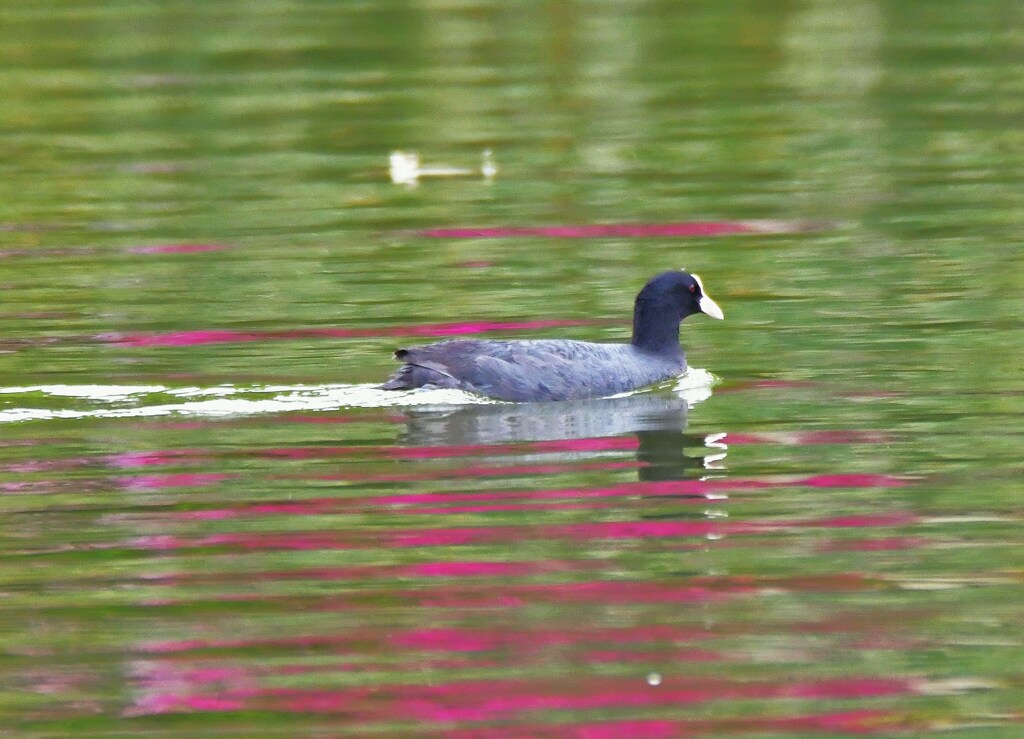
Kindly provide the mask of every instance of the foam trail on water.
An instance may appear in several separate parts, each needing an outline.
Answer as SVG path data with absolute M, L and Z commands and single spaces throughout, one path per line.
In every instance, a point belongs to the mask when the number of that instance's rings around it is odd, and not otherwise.
M 373 384 L 292 385 L 185 387 L 173 388 L 161 385 L 73 385 L 59 384 L 0 388 L 0 423 L 57 419 L 103 418 L 139 418 L 169 416 L 183 416 L 216 418 L 289 412 L 334 411 L 346 408 L 450 407 L 499 402 L 461 391 L 446 389 L 399 391 L 386 391 Z M 705 370 L 693 368 L 680 377 L 672 389 L 692 405 L 709 397 L 715 377 Z M 21 405 L 46 398 L 45 408 Z M 53 407 L 58 399 L 64 399 L 69 407 Z

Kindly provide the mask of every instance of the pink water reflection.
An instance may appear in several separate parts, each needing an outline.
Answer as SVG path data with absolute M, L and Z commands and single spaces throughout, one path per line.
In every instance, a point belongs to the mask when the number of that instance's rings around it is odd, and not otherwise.
M 699 679 L 670 676 L 658 687 L 648 686 L 639 675 L 635 679 L 590 677 L 574 680 L 530 679 L 460 680 L 442 684 L 414 684 L 328 689 L 231 685 L 245 680 L 229 679 L 220 691 L 193 692 L 182 690 L 180 670 L 168 665 L 173 680 L 154 669 L 143 677 L 141 694 L 129 711 L 130 715 L 256 710 L 290 713 L 345 714 L 359 723 L 395 720 L 396 716 L 425 724 L 470 725 L 528 720 L 531 713 L 606 711 L 627 712 L 701 704 L 716 701 L 824 700 L 865 700 L 912 696 L 918 693 L 913 683 L 907 679 L 864 677 L 784 681 L 736 681 L 704 676 Z M 806 718 L 787 722 L 791 727 L 845 729 L 858 725 L 882 728 L 878 713 L 865 709 L 851 713 L 831 713 L 807 723 Z M 778 719 L 757 717 L 741 719 L 751 728 L 769 726 Z M 622 727 L 622 720 L 609 725 Z
M 236 477 L 235 475 L 224 473 L 166 473 L 120 477 L 119 482 L 124 489 L 132 491 L 142 491 L 181 487 L 199 487 L 211 485 Z
M 165 332 L 118 333 L 98 335 L 99 340 L 119 346 L 142 347 L 194 346 L 214 344 L 318 338 L 428 337 L 455 336 L 502 331 L 517 331 L 593 325 L 601 322 L 588 320 L 547 319 L 526 321 L 483 321 L 372 328 L 301 328 L 297 329 L 245 331 L 226 329 L 201 329 Z
M 638 443 L 635 437 L 603 437 L 548 441 L 530 441 L 502 444 L 478 444 L 402 447 L 389 445 L 383 446 L 360 445 L 344 446 L 292 446 L 251 451 L 254 456 L 278 457 L 290 459 L 320 459 L 353 455 L 374 456 L 395 459 L 418 459 L 449 458 L 469 456 L 496 456 L 500 455 L 575 452 L 626 451 L 636 450 Z
M 600 470 L 609 471 L 637 469 L 642 463 L 635 461 L 614 461 L 570 464 L 500 465 L 471 465 L 411 473 L 385 473 L 375 474 L 353 473 L 307 475 L 275 475 L 272 479 L 283 480 L 315 480 L 323 482 L 334 482 L 391 483 L 454 479 L 518 476 L 531 476 L 554 475 Z
M 660 739 L 696 736 L 728 736 L 744 734 L 762 735 L 779 732 L 808 732 L 851 735 L 890 735 L 929 727 L 923 718 L 895 711 L 861 710 L 765 717 L 702 719 L 661 719 L 613 720 L 589 723 L 560 723 L 555 731 L 550 723 L 529 723 L 517 722 L 514 735 L 535 737 L 568 736 L 578 739 L 621 739 L 625 737 L 642 737 L 646 739 Z M 497 739 L 509 736 L 508 730 L 499 728 L 461 728 L 443 732 L 446 739 Z
M 909 484 L 907 480 L 897 477 L 873 474 L 833 474 L 798 478 L 764 479 L 678 480 L 650 482 L 631 482 L 607 487 L 555 488 L 510 491 L 401 493 L 350 497 L 322 497 L 296 501 L 269 501 L 262 503 L 241 503 L 228 508 L 209 508 L 175 513 L 178 518 L 203 520 L 272 515 L 318 515 L 394 507 L 406 513 L 421 515 L 442 514 L 460 511 L 509 511 L 539 509 L 531 503 L 542 503 L 541 508 L 576 509 L 580 501 L 591 501 L 587 506 L 596 507 L 592 501 L 636 497 L 670 497 L 681 503 L 705 503 L 713 495 L 717 504 L 728 504 L 729 499 L 720 497 L 732 492 L 753 491 L 786 487 L 837 488 L 898 488 Z M 591 469 L 605 469 L 608 464 L 624 469 L 635 464 L 631 463 L 596 463 Z M 505 474 L 523 474 L 524 467 L 498 468 Z M 530 465 L 526 470 L 535 473 L 538 468 Z M 475 451 L 477 447 L 467 447 L 463 451 Z M 550 466 L 541 466 L 540 470 L 550 470 Z
M 342 633 L 295 635 L 266 638 L 245 638 L 208 640 L 196 639 L 157 641 L 139 645 L 139 651 L 149 654 L 184 654 L 205 651 L 283 649 L 376 650 L 384 648 L 421 651 L 448 651 L 467 652 L 514 648 L 517 655 L 546 653 L 553 648 L 591 649 L 600 646 L 628 644 L 639 649 L 664 649 L 670 646 L 701 642 L 707 638 L 707 632 L 700 628 L 675 625 L 657 624 L 625 627 L 551 628 L 510 629 L 506 628 L 426 627 L 394 630 L 364 629 Z M 710 652 L 704 655 L 709 658 L 713 656 Z
M 875 528 L 904 527 L 920 523 L 920 517 L 907 513 L 887 513 L 804 519 L 774 519 L 747 522 L 713 519 L 686 521 L 618 521 L 563 524 L 412 528 L 395 531 L 377 530 L 338 532 L 324 531 L 277 533 L 226 533 L 195 537 L 145 536 L 133 539 L 130 545 L 139 549 L 159 551 L 206 547 L 223 547 L 242 550 L 313 550 L 322 549 L 447 547 L 475 544 L 513 543 L 534 539 L 563 539 L 573 541 L 660 538 L 685 538 L 733 535 L 750 535 L 815 528 Z
M 308 580 L 321 582 L 342 581 L 358 582 L 363 581 L 405 580 L 422 579 L 427 583 L 438 579 L 481 580 L 500 578 L 524 578 L 573 573 L 577 575 L 593 572 L 600 568 L 600 563 L 592 560 L 551 560 L 507 562 L 466 560 L 462 561 L 445 561 L 403 565 L 374 565 L 280 569 L 276 570 L 252 570 L 246 573 L 246 582 L 266 583 L 280 581 Z M 184 583 L 195 584 L 212 584 L 235 583 L 238 579 L 237 573 L 201 573 L 179 572 L 172 575 L 153 574 L 144 579 L 148 585 L 173 587 Z
M 211 451 L 200 448 L 183 448 L 179 449 L 149 450 L 126 451 L 108 455 L 105 459 L 110 466 L 121 468 L 131 468 L 160 466 L 191 465 L 200 463 L 211 456 Z
M 372 611 L 379 606 L 381 598 L 400 603 L 403 608 L 428 609 L 452 612 L 475 609 L 510 611 L 545 604 L 553 606 L 600 606 L 673 605 L 711 603 L 754 592 L 755 588 L 748 582 L 717 582 L 710 586 L 695 586 L 675 581 L 663 582 L 633 581 L 592 581 L 564 583 L 511 583 L 498 588 L 490 584 L 436 584 L 403 588 L 387 583 L 376 589 L 363 587 L 346 594 L 303 600 L 303 608 L 308 612 L 337 613 L 354 613 L 358 611 Z M 216 597 L 217 604 L 242 603 L 260 604 L 265 607 L 272 604 L 297 606 L 295 596 L 277 596 L 248 592 L 221 592 Z M 197 602 L 193 599 L 160 594 L 141 601 L 151 607 L 186 607 Z

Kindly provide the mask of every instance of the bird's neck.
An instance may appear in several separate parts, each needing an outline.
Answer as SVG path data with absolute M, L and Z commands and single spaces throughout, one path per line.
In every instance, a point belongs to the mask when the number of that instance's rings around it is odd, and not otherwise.
M 632 345 L 644 351 L 663 355 L 676 356 L 681 355 L 682 351 L 679 344 L 679 333 L 680 321 L 673 306 L 655 301 L 637 300 L 634 311 Z

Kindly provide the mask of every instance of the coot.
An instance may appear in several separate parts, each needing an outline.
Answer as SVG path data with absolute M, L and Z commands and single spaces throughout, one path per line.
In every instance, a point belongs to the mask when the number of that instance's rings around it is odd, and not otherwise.
M 700 312 L 717 319 L 724 319 L 721 309 L 706 293 L 699 276 L 683 271 L 667 271 L 654 277 L 641 289 L 635 301 L 631 343 L 596 343 L 559 339 L 537 340 L 452 340 L 396 350 L 394 357 L 404 364 L 380 387 L 387 390 L 404 390 L 416 388 L 454 388 L 504 401 L 556 401 L 602 397 L 638 389 L 677 376 L 686 369 L 686 360 L 679 342 L 679 323 L 689 315 Z

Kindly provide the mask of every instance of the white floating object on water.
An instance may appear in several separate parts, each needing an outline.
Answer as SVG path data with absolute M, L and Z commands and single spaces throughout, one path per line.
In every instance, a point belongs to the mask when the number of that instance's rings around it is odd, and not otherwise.
M 481 169 L 481 174 L 485 180 L 493 180 L 497 173 L 497 168 L 493 159 L 493 155 L 491 149 L 485 149 L 482 154 Z
M 485 149 L 482 154 L 480 169 L 446 166 L 423 166 L 418 152 L 396 150 L 391 152 L 389 156 L 389 173 L 392 183 L 410 186 L 416 186 L 421 178 L 430 177 L 470 177 L 478 174 L 486 181 L 490 182 L 497 175 L 497 169 L 491 149 Z
M 391 152 L 389 159 L 389 172 L 392 182 L 396 184 L 415 185 L 419 177 L 420 165 L 419 155 L 414 152 L 396 151 Z

